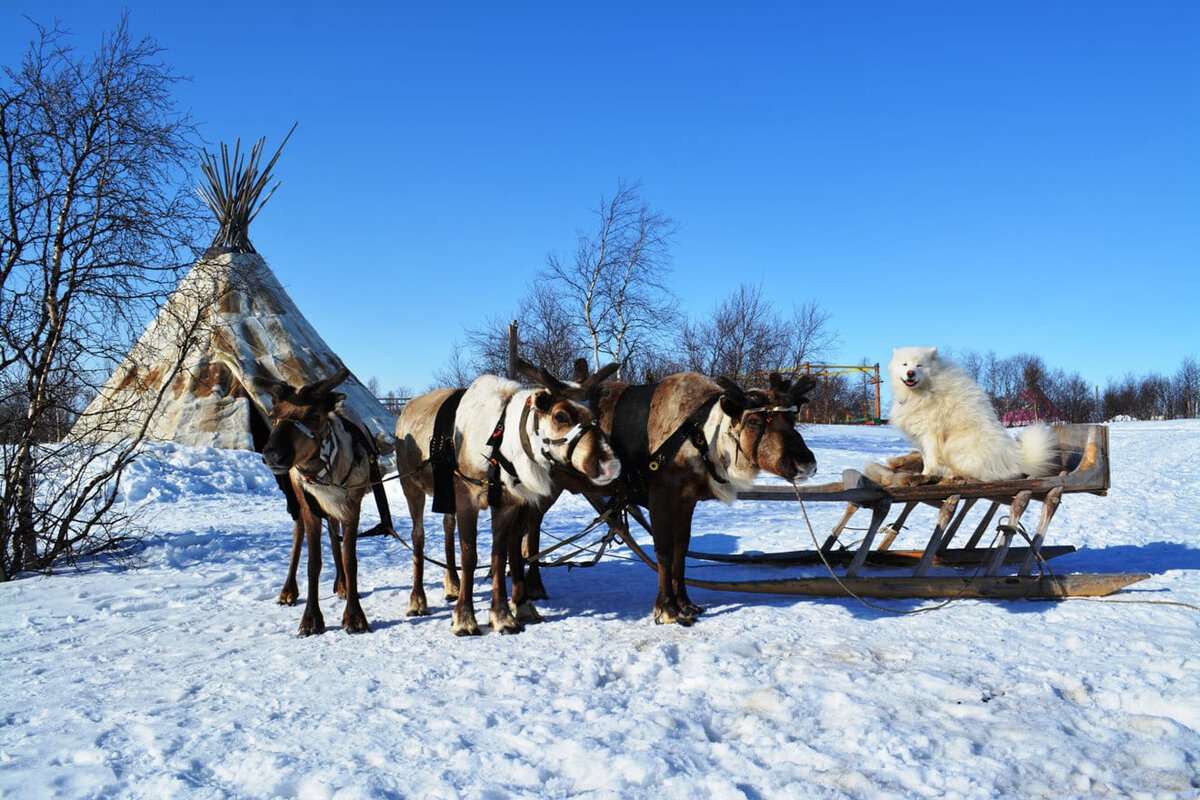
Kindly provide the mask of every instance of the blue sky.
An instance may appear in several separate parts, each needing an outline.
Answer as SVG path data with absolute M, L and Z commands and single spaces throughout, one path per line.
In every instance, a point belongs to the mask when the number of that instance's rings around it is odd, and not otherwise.
M 923 344 L 1007 355 L 1030 351 L 1097 384 L 1132 371 L 1173 373 L 1184 356 L 1200 351 L 1200 2 L 1133 2 L 445 3 L 309 3 L 0 0 L 0 54 L 13 65 L 33 34 L 22 16 L 62 22 L 88 52 L 128 7 L 133 34 L 155 36 L 178 73 L 192 78 L 177 93 L 211 143 L 267 136 L 269 149 L 300 122 L 275 171 L 283 184 L 252 228 L 252 239 L 309 320 L 361 378 L 423 391 L 465 330 L 490 315 L 508 315 L 549 252 L 568 253 L 601 196 L 613 194 L 619 180 L 641 181 L 643 198 L 681 223 L 673 253 L 675 290 L 689 314 L 703 315 L 742 282 L 760 284 L 781 310 L 816 299 L 840 335 L 836 362 L 886 361 L 896 345 Z

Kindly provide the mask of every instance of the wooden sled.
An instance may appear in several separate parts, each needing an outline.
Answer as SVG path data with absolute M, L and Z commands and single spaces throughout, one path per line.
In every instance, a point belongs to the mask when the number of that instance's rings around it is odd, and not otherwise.
M 830 575 L 789 579 L 738 581 L 687 580 L 688 585 L 721 591 L 884 598 L 941 598 L 1050 599 L 1103 596 L 1150 577 L 1147 573 L 1055 574 L 1047 560 L 1075 551 L 1073 546 L 1044 544 L 1048 528 L 1065 494 L 1084 492 L 1104 496 L 1110 486 L 1107 428 L 1101 425 L 1057 425 L 1062 470 L 1052 477 L 984 483 L 951 482 L 912 486 L 881 486 L 854 469 L 845 471 L 841 482 L 810 486 L 769 485 L 738 493 L 739 500 L 846 503 L 845 512 L 818 549 L 769 554 L 722 555 L 689 551 L 689 558 L 736 564 L 781 565 L 826 565 Z M 611 531 L 649 565 L 655 564 L 630 533 L 629 518 L 650 529 L 639 508 L 629 507 L 604 517 Z M 903 532 L 914 527 L 908 522 L 915 511 L 926 506 L 936 509 L 931 532 L 921 550 L 892 547 Z M 863 538 L 849 547 L 841 543 L 843 535 L 861 510 L 870 516 Z M 1021 522 L 1032 501 L 1041 503 L 1041 515 L 1031 534 Z M 969 575 L 930 575 L 935 565 L 972 571 Z M 867 576 L 865 569 L 906 569 L 907 575 Z M 606 513 L 600 498 L 589 498 L 596 510 Z M 964 530 L 972 530 L 963 545 L 954 547 Z M 900 511 L 889 524 L 884 522 L 895 505 Z M 971 525 L 963 525 L 974 512 Z

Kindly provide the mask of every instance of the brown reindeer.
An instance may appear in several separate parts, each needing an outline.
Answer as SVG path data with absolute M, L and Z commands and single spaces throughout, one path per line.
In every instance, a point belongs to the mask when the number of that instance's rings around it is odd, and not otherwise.
M 654 608 L 655 622 L 689 625 L 704 610 L 689 599 L 685 583 L 685 560 L 690 541 L 693 514 L 697 502 L 716 498 L 731 503 L 739 489 L 747 487 L 762 469 L 795 483 L 807 479 L 816 471 L 815 458 L 796 429 L 797 411 L 816 382 L 806 376 L 793 384 L 772 373 L 769 388 L 745 391 L 726 379 L 713 380 L 696 373 L 679 373 L 664 378 L 660 383 L 641 386 L 612 383 L 603 386 L 600 403 L 601 425 L 622 460 L 621 501 L 648 507 L 658 569 L 658 590 Z
M 481 632 L 475 618 L 472 585 L 478 558 L 476 546 L 478 514 L 483 508 L 491 511 L 492 547 L 492 593 L 489 621 L 494 631 L 513 634 L 523 630 L 522 622 L 540 619 L 525 590 L 520 534 L 527 530 L 529 510 L 553 497 L 557 491 L 549 471 L 555 466 L 580 475 L 600 486 L 613 482 L 621 468 L 587 401 L 589 395 L 617 366 L 611 364 L 580 384 L 563 383 L 546 371 L 518 359 L 517 370 L 536 386 L 526 390 L 516 383 L 490 374 L 480 377 L 461 395 L 454 418 L 451 457 L 453 461 L 453 504 L 461 551 L 461 580 L 451 628 L 456 635 L 476 635 Z M 402 463 L 401 472 L 414 523 L 414 540 L 423 508 L 423 494 L 434 494 L 434 461 L 430 441 L 433 424 L 430 420 L 450 394 L 420 398 L 419 411 L 402 414 L 397 426 L 397 445 Z M 419 611 L 423 597 L 418 560 L 424 557 L 414 541 L 414 587 L 409 609 Z M 506 595 L 506 566 L 512 570 L 512 605 Z
M 369 631 L 369 626 L 358 597 L 356 544 L 361 501 L 370 486 L 370 462 L 374 455 L 365 436 L 353 433 L 352 424 L 336 411 L 344 395 L 333 390 L 349 376 L 349 371 L 343 366 L 331 377 L 299 388 L 269 378 L 257 380 L 274 400 L 270 415 L 272 429 L 262 453 L 263 462 L 274 474 L 287 476 L 296 495 L 305 498 L 299 509 L 308 548 L 308 581 L 306 603 L 299 630 L 300 635 L 323 633 L 325 625 L 318 598 L 321 563 L 320 539 L 322 520 L 306 500 L 313 499 L 323 512 L 340 523 L 342 530 L 341 557 L 345 580 L 346 605 L 343 617 L 343 629 L 352 633 Z

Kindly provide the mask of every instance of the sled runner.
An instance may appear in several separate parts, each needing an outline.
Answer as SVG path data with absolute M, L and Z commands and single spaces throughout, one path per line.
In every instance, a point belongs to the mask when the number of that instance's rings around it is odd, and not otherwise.
M 1056 574 L 1047 560 L 1075 551 L 1071 545 L 1046 545 L 1047 530 L 1064 496 L 1077 492 L 1104 496 L 1110 486 L 1107 428 L 1101 425 L 1056 426 L 1061 462 L 1060 472 L 1051 477 L 983 483 L 951 482 L 912 486 L 882 486 L 855 470 L 845 471 L 841 482 L 810 486 L 764 485 L 738 494 L 739 500 L 846 503 L 844 514 L 816 549 L 781 553 L 724 555 L 689 551 L 690 559 L 746 565 L 825 565 L 828 575 L 770 580 L 687 580 L 688 585 L 707 589 L 744 592 L 885 598 L 940 598 L 1053 599 L 1077 596 L 1103 596 L 1151 576 L 1144 573 Z M 611 531 L 649 565 L 655 563 L 631 535 L 629 518 L 648 528 L 640 508 L 607 506 L 598 498 L 590 498 Z M 920 549 L 895 546 L 917 530 L 918 512 L 933 510 L 929 535 Z M 861 516 L 870 519 L 859 541 L 846 543 L 850 522 Z M 1035 526 L 1027 530 L 1023 521 L 1033 501 L 1042 504 Z M 958 574 L 930 574 L 933 567 L 953 567 Z

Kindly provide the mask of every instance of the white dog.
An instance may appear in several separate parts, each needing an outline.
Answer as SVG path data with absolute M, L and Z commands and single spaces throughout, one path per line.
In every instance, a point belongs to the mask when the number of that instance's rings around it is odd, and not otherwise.
M 1049 427 L 1040 424 L 1026 428 L 1019 440 L 1012 437 L 998 420 L 987 394 L 954 364 L 938 359 L 936 347 L 903 347 L 895 349 L 889 367 L 893 396 L 889 422 L 918 447 L 924 462 L 923 472 L 927 475 L 987 482 L 1054 474 L 1058 461 L 1056 437 Z

